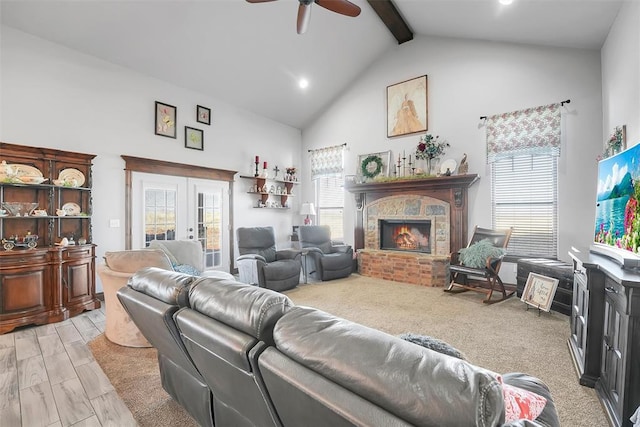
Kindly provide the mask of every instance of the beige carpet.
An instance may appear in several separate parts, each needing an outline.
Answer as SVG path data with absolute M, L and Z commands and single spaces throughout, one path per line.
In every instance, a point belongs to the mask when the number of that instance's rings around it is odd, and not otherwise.
M 470 362 L 497 372 L 525 372 L 541 378 L 551 388 L 563 426 L 576 427 L 607 426 L 607 421 L 593 390 L 579 385 L 568 351 L 566 341 L 569 335 L 569 317 L 555 312 L 537 314 L 536 309 L 527 311 L 524 304 L 514 297 L 506 301 L 489 306 L 481 302 L 484 295 L 471 292 L 456 295 L 444 293 L 441 289 L 422 287 L 353 275 L 349 278 L 335 281 L 302 285 L 285 293 L 298 305 L 308 305 L 395 335 L 408 332 L 430 335 L 446 341 L 464 352 Z M 194 425 L 193 421 L 170 398 L 161 388 L 155 350 L 125 348 L 112 344 L 101 336 L 89 344 L 95 357 L 141 426 L 155 426 Z

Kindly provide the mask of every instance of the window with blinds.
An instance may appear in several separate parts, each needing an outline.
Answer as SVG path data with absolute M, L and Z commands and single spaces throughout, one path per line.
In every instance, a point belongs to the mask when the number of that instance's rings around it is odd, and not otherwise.
M 557 201 L 557 158 L 551 154 L 515 154 L 511 156 L 502 154 L 501 158 L 491 163 L 492 185 L 492 219 L 493 227 L 499 229 L 512 227 L 513 230 L 508 248 L 508 256 L 557 258 Z
M 332 240 L 341 240 L 344 238 L 343 223 L 344 197 L 344 180 L 342 176 L 323 176 L 316 179 L 316 190 L 317 224 L 322 225 L 327 225 L 330 227 Z

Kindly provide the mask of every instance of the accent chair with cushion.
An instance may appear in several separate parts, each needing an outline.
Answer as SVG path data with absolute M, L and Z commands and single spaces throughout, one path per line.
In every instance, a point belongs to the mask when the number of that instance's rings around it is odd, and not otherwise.
M 134 347 L 152 347 L 136 326 L 122 306 L 116 295 L 117 291 L 126 285 L 135 272 L 146 267 L 156 267 L 167 270 L 173 270 L 170 260 L 163 251 L 156 249 L 144 249 L 140 250 L 130 250 L 106 252 L 104 256 L 104 263 L 98 264 L 97 271 L 102 283 L 105 302 L 105 335 L 110 341 L 123 346 Z
M 331 234 L 329 226 L 310 226 L 300 226 L 298 231 L 300 243 L 303 253 L 306 252 L 305 261 L 306 272 L 313 278 L 324 281 L 346 277 L 351 274 L 353 267 L 353 251 L 350 245 L 336 244 L 331 240 Z
M 233 276 L 228 273 L 214 270 L 206 270 L 204 263 L 204 254 L 201 242 L 197 240 L 152 240 L 149 244 L 149 248 L 163 250 L 170 260 L 175 271 L 198 276 L 208 277 L 212 277 L 220 279 L 233 279 Z
M 300 252 L 292 249 L 282 250 L 276 250 L 275 234 L 273 227 L 239 227 L 237 231 L 237 243 L 240 256 L 236 260 L 238 268 L 240 282 L 257 285 L 277 291 L 284 291 L 295 287 L 299 284 L 301 269 Z

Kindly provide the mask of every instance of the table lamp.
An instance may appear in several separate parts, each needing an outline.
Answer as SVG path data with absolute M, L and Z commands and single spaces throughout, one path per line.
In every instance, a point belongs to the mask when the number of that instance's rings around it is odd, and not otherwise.
M 301 215 L 306 215 L 306 217 L 304 220 L 304 224 L 307 225 L 311 225 L 312 223 L 312 219 L 308 216 L 312 215 L 315 216 L 316 214 L 315 208 L 313 203 L 312 203 L 307 202 L 302 204 L 300 212 Z

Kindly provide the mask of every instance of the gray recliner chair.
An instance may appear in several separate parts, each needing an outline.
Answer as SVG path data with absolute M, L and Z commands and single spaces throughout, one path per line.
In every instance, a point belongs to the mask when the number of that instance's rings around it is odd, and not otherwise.
M 175 400 L 202 426 L 213 427 L 213 396 L 204 379 L 194 365 L 182 341 L 173 317 L 180 307 L 188 305 L 188 291 L 198 277 L 153 267 L 138 270 L 130 279 L 128 285 L 117 290 L 117 297 L 133 321 L 145 337 L 157 350 L 161 381 L 164 390 Z M 211 282 L 217 279 L 208 278 Z
M 302 250 L 307 253 L 305 257 L 305 270 L 312 278 L 324 281 L 346 277 L 351 274 L 353 267 L 353 251 L 350 245 L 337 245 L 332 242 L 330 230 L 329 226 L 300 226 L 298 234 Z
M 239 280 L 244 283 L 257 285 L 277 291 L 284 291 L 295 287 L 299 284 L 301 268 L 300 252 L 296 250 L 276 250 L 275 241 L 275 235 L 273 227 L 239 227 L 237 231 L 237 243 L 240 256 L 236 259 L 239 273 Z

